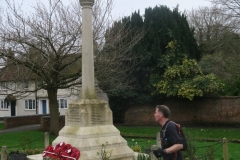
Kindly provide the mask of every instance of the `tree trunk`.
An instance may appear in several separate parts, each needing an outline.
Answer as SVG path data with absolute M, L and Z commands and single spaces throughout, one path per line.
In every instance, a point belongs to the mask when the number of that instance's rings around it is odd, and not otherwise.
M 47 89 L 48 96 L 49 100 L 50 118 L 50 133 L 56 135 L 58 135 L 59 129 L 59 114 L 57 98 L 57 89 L 51 88 L 49 89 Z

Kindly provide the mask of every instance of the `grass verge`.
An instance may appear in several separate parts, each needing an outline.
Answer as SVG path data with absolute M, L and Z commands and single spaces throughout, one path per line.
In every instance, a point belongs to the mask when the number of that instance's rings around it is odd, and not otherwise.
M 194 143 L 197 149 L 196 155 L 200 158 L 203 159 L 204 156 L 210 154 L 208 153 L 213 153 L 212 156 L 216 160 L 222 160 L 223 151 L 222 147 L 221 142 L 224 137 L 228 138 L 229 143 L 228 141 L 229 160 L 239 160 L 240 158 L 239 152 L 240 148 L 240 143 L 238 143 L 240 139 L 240 135 L 239 133 L 240 129 L 236 128 L 185 128 L 185 132 L 188 132 L 191 136 Z M 8 152 L 13 151 L 19 150 L 25 151 L 31 149 L 40 149 L 40 151 L 44 149 L 44 132 L 38 131 L 26 131 L 22 132 L 16 132 L 10 133 L 0 134 L 0 142 L 1 146 L 8 146 Z M 137 145 L 141 147 L 142 152 L 143 152 L 152 145 L 156 143 L 156 135 L 160 128 L 161 127 L 154 127 L 140 126 L 136 127 L 116 126 L 120 131 L 122 136 L 127 140 L 129 146 L 131 147 L 137 144 Z M 55 136 L 50 136 L 50 144 L 57 137 Z M 34 153 L 36 152 L 28 152 L 28 154 Z
M 4 123 L 0 123 L 0 130 L 4 129 Z
M 184 127 L 184 131 L 189 133 L 192 137 L 193 138 L 197 140 L 208 141 L 218 141 L 225 137 L 229 140 L 227 141 L 238 142 L 240 143 L 240 128 L 220 128 L 200 127 Z M 157 126 L 138 126 L 134 127 L 126 126 L 118 126 L 116 127 L 120 130 L 121 134 L 122 135 L 126 137 L 136 137 L 150 139 L 155 139 L 157 132 L 159 132 L 161 128 Z

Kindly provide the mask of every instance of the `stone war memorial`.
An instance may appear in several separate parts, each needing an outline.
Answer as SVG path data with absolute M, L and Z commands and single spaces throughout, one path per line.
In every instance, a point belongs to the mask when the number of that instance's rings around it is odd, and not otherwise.
M 62 142 L 70 144 L 80 150 L 80 156 L 79 160 L 101 160 L 102 158 L 97 155 L 97 152 L 100 152 L 103 144 L 107 144 L 105 149 L 109 154 L 111 151 L 111 155 L 110 159 L 121 160 L 132 160 L 136 155 L 132 149 L 127 145 L 127 141 L 121 136 L 119 131 L 113 124 L 112 112 L 110 108 L 108 103 L 104 100 L 97 98 L 96 93 L 94 79 L 94 68 L 93 45 L 92 15 L 92 7 L 94 4 L 94 0 L 79 0 L 82 7 L 82 75 L 82 89 L 81 98 L 78 99 L 70 103 L 68 110 L 65 116 L 65 125 L 59 132 L 59 136 L 53 141 L 52 146 L 54 146 Z

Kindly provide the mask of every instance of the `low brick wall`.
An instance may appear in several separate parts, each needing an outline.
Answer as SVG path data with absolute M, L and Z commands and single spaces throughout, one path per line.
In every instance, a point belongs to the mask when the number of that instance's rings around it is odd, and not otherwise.
M 151 105 L 134 105 L 129 108 L 125 114 L 125 125 L 158 125 L 158 123 L 156 123 L 154 118 L 155 106 Z
M 179 123 L 187 125 L 193 125 L 222 126 L 240 126 L 240 97 L 223 97 L 219 98 L 203 98 L 195 99 L 194 101 L 190 101 L 185 99 L 176 99 L 172 98 L 166 99 L 163 104 L 168 106 L 171 110 L 171 114 L 170 119 Z M 156 105 L 134 105 L 136 106 L 131 106 L 125 114 L 125 125 L 160 125 L 155 122 L 154 115 Z
M 10 128 L 26 125 L 36 124 L 40 124 L 41 122 L 41 118 L 42 116 L 46 116 L 46 114 L 41 114 L 37 115 L 32 115 L 20 116 L 4 117 L 4 128 Z
M 41 125 L 40 126 L 42 131 L 49 132 L 50 130 L 50 116 L 42 116 L 41 119 Z M 59 118 L 59 128 L 62 129 L 65 125 L 65 116 L 64 115 L 60 115 Z

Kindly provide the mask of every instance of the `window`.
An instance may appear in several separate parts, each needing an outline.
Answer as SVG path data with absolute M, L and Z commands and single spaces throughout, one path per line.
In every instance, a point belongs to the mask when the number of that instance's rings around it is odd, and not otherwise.
M 28 110 L 35 110 L 36 109 L 36 105 L 35 100 L 28 99 L 30 100 L 25 100 L 25 109 Z
M 24 81 L 23 83 L 23 87 L 24 89 L 28 89 L 29 88 L 29 84 L 28 81 Z
M 58 104 L 59 108 L 63 109 L 64 107 L 66 110 L 67 106 L 67 100 L 65 99 L 58 99 Z
M 0 90 L 8 90 L 6 89 L 11 90 L 15 90 L 16 88 L 16 83 L 12 82 L 0 82 Z
M 8 88 L 12 90 L 16 90 L 16 83 L 12 82 L 8 82 Z
M 0 103 L 1 107 L 1 109 L 8 109 L 8 102 L 5 102 L 2 98 L 0 101 L 1 105 Z
M 1 82 L 0 85 L 0 90 L 6 90 L 7 88 L 7 82 Z

